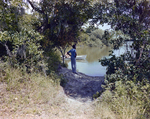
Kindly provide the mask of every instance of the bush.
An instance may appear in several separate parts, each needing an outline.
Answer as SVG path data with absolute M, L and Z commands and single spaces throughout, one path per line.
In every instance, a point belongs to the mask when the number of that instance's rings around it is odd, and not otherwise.
M 145 118 L 145 119 L 150 117 L 150 112 L 149 114 L 150 108 L 150 85 L 148 81 L 149 80 L 143 79 L 143 81 L 141 82 L 136 83 L 133 81 L 128 79 L 127 76 L 123 75 L 123 74 L 119 69 L 116 73 L 109 76 L 109 80 L 115 79 L 115 82 L 110 83 L 107 79 L 105 82 L 106 85 L 102 87 L 105 89 L 105 90 L 99 99 L 98 103 L 97 104 L 97 108 L 101 107 L 101 105 L 107 105 L 112 112 L 120 119 L 128 119 L 132 118 L 133 119 L 137 118 L 141 119 Z M 98 113 L 97 110 L 96 113 Z M 100 109 L 99 111 L 101 111 Z
M 60 57 L 58 53 L 57 54 L 54 50 L 50 50 L 50 51 L 44 53 L 45 58 L 45 62 L 47 62 L 48 68 L 47 73 L 49 74 L 54 71 L 57 71 L 59 67 L 59 66 L 61 63 Z
M 19 67 L 28 72 L 37 71 L 41 71 L 40 69 L 41 65 L 45 65 L 45 64 L 42 59 L 43 51 L 41 48 L 40 41 L 42 38 L 42 36 L 38 33 L 33 30 L 28 31 L 28 30 L 24 28 L 25 29 L 21 29 L 21 31 L 17 32 L 12 32 L 8 31 L 0 32 L 0 42 L 5 46 L 7 53 L 8 56 L 5 57 L 12 67 L 18 68 Z M 7 42 L 10 42 L 11 44 L 12 49 L 10 51 L 10 47 L 7 44 Z

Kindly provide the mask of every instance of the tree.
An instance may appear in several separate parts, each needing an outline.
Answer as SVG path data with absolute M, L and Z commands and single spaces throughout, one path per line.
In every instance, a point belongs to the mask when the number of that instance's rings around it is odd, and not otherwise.
M 1 28 L 0 26 L 0 31 L 4 32 L 8 31 L 8 32 L 10 31 L 12 33 L 17 32 L 15 31 L 19 32 L 21 28 L 19 22 L 21 19 L 23 15 L 23 14 L 22 10 L 23 12 L 22 6 L 21 6 L 17 5 L 18 4 L 20 3 L 20 5 L 22 4 L 21 3 L 22 2 L 17 1 L 16 3 L 16 0 L 13 1 L 9 0 L 1 0 L 0 3 L 0 24 Z M 1 55 L 6 55 L 5 49 L 6 47 L 4 45 L 0 44 L 1 51 L 0 52 L 1 52 L 0 55 L 3 56 Z M 12 45 L 11 42 L 8 42 L 7 44 L 10 49 L 12 49 Z
M 62 55 L 62 57 L 64 58 L 65 51 L 67 46 L 73 43 L 77 43 L 78 41 L 78 35 L 82 25 L 86 22 L 87 22 L 89 18 L 91 18 L 93 14 L 93 10 L 89 0 L 84 1 L 70 0 L 66 1 L 68 0 L 52 1 L 44 0 L 39 3 L 39 7 L 38 7 L 33 3 L 29 0 L 28 1 L 34 10 L 38 12 L 40 17 L 39 16 L 40 24 L 35 24 L 37 25 L 36 30 L 37 30 L 42 33 L 45 37 L 43 41 L 43 46 L 45 46 L 45 51 L 48 51 L 49 48 L 55 46 L 53 47 L 57 47 L 60 51 Z M 64 59 L 63 59 L 63 63 L 64 63 Z
M 126 51 L 128 52 L 118 57 L 115 57 L 117 56 L 111 54 L 109 58 L 105 58 L 101 60 L 100 61 L 103 66 L 107 66 L 106 78 L 105 83 L 105 91 L 105 95 L 108 90 L 109 92 L 109 99 L 115 100 L 120 99 L 118 100 L 124 99 L 122 101 L 128 102 L 132 105 L 134 100 L 135 102 L 136 100 L 136 104 L 142 108 L 138 109 L 140 110 L 144 109 L 144 113 L 143 111 L 138 117 L 145 118 L 149 118 L 150 102 L 150 66 L 150 11 L 150 1 L 148 0 L 116 0 L 112 1 L 103 1 L 96 5 L 96 8 L 95 17 L 93 20 L 93 22 L 104 24 L 102 23 L 107 23 L 112 26 L 111 27 L 112 29 L 116 31 L 120 31 L 124 34 L 128 36 L 125 40 L 133 42 L 131 46 L 130 45 L 131 51 Z M 117 41 L 121 39 L 120 37 L 116 38 L 116 42 L 119 42 Z M 115 109 L 115 113 L 117 113 L 121 110 L 116 111 Z M 113 106 L 113 111 L 114 109 L 114 104 Z M 143 100 L 143 102 L 139 101 Z
M 21 29 L 21 31 L 19 32 L 12 33 L 9 31 L 0 32 L 0 43 L 5 46 L 7 53 L 10 65 L 14 67 L 19 67 L 24 68 L 31 72 L 33 70 L 35 71 L 37 67 L 37 69 L 41 66 L 43 62 L 42 61 L 42 57 L 43 51 L 39 49 L 41 49 L 40 42 L 39 42 L 42 38 L 42 36 L 38 33 L 33 30 L 28 31 L 25 29 Z M 12 50 L 10 50 L 9 46 L 6 44 L 9 42 L 11 42 L 12 46 Z
M 21 7 L 21 3 L 20 1 L 20 6 L 16 5 L 15 6 L 16 1 L 11 2 L 11 0 L 10 1 L 8 0 L 7 1 L 1 0 L 0 3 L 0 27 L 1 25 L 0 31 L 5 31 L 3 30 L 12 31 L 17 31 L 21 30 L 19 28 L 19 21 L 24 13 L 23 10 L 24 12 L 22 5 Z M 19 4 L 19 1 L 18 2 Z
M 22 6 L 19 6 L 18 8 L 18 3 L 19 5 L 23 4 L 21 2 L 23 1 L 1 1 L 0 4 L 0 16 L 2 16 L 0 19 L 0 23 L 2 27 L 1 26 L 0 33 L 0 38 L 1 50 L 3 49 L 7 52 L 2 52 L 1 55 L 3 58 L 4 59 L 8 60 L 11 66 L 14 67 L 20 67 L 20 68 L 30 72 L 33 70 L 36 71 L 34 70 L 38 71 L 39 67 L 42 67 L 43 63 L 44 65 L 42 57 L 43 52 L 41 49 L 40 40 L 42 39 L 42 35 L 41 35 L 37 32 L 36 32 L 32 29 L 28 28 L 27 24 L 26 27 L 24 21 L 23 17 L 25 14 L 20 10 L 22 10 Z
M 95 46 L 93 47 L 102 47 L 104 45 L 102 41 L 103 41 L 103 38 L 102 38 L 104 31 L 95 27 L 90 26 L 86 28 L 85 31 L 81 31 L 80 34 L 79 38 L 80 38 L 81 43 L 85 43 L 83 44 L 90 46 L 91 47 Z
M 126 40 L 132 40 L 133 42 L 132 46 L 132 51 L 134 51 L 135 55 L 132 55 L 132 52 L 128 52 L 128 53 L 123 55 L 122 57 L 124 62 L 128 62 L 129 63 L 125 63 L 124 67 L 119 66 L 117 67 L 123 70 L 124 72 L 125 68 L 129 68 L 125 74 L 126 75 L 131 76 L 130 78 L 132 81 L 134 76 L 138 77 L 136 79 L 137 81 L 146 78 L 150 79 L 150 69 L 149 64 L 150 60 L 149 55 L 150 49 L 149 51 L 150 43 L 150 2 L 146 0 L 139 0 L 141 1 L 135 0 L 126 0 L 122 1 L 116 0 L 113 2 L 109 2 L 107 1 L 99 3 L 99 5 L 97 4 L 96 8 L 95 17 L 92 21 L 102 23 L 107 23 L 112 26 L 110 27 L 113 29 L 117 31 L 121 31 L 125 34 L 129 36 L 131 38 L 126 38 Z M 115 65 L 117 62 L 117 58 L 113 59 Z M 109 65 L 108 61 L 106 64 L 103 62 L 105 65 Z M 115 67 L 117 66 L 112 66 Z

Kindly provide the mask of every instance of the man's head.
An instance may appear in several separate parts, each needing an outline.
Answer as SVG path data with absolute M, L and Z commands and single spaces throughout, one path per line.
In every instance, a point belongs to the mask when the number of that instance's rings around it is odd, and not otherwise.
M 76 49 L 76 45 L 71 46 L 75 49 Z

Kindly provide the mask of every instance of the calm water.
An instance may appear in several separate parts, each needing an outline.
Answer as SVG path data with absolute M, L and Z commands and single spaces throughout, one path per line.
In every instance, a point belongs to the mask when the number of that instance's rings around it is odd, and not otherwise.
M 99 61 L 99 59 L 102 59 L 104 57 L 109 57 L 109 55 L 111 48 L 109 47 L 98 48 L 92 47 L 93 48 L 87 47 L 83 47 L 75 49 L 77 50 L 77 54 L 80 55 L 86 55 L 86 59 L 84 60 L 76 60 L 77 66 L 77 71 L 80 72 L 81 72 L 90 76 L 104 76 L 106 73 L 106 67 L 103 67 Z M 123 53 L 125 52 L 126 46 L 121 46 L 119 50 L 114 50 L 114 54 L 118 56 Z M 68 69 L 71 69 L 71 64 L 70 60 L 66 60 L 65 62 L 68 63 Z

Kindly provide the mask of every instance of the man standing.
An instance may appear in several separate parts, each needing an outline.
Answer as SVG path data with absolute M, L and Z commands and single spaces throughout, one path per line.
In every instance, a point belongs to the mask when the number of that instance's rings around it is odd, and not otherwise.
M 75 73 L 76 73 L 76 55 L 77 57 L 76 49 L 76 45 L 73 45 L 72 48 L 74 48 L 67 52 L 67 53 L 70 57 L 71 55 L 71 60 L 72 72 Z M 71 54 L 72 55 L 69 54 L 70 52 Z

